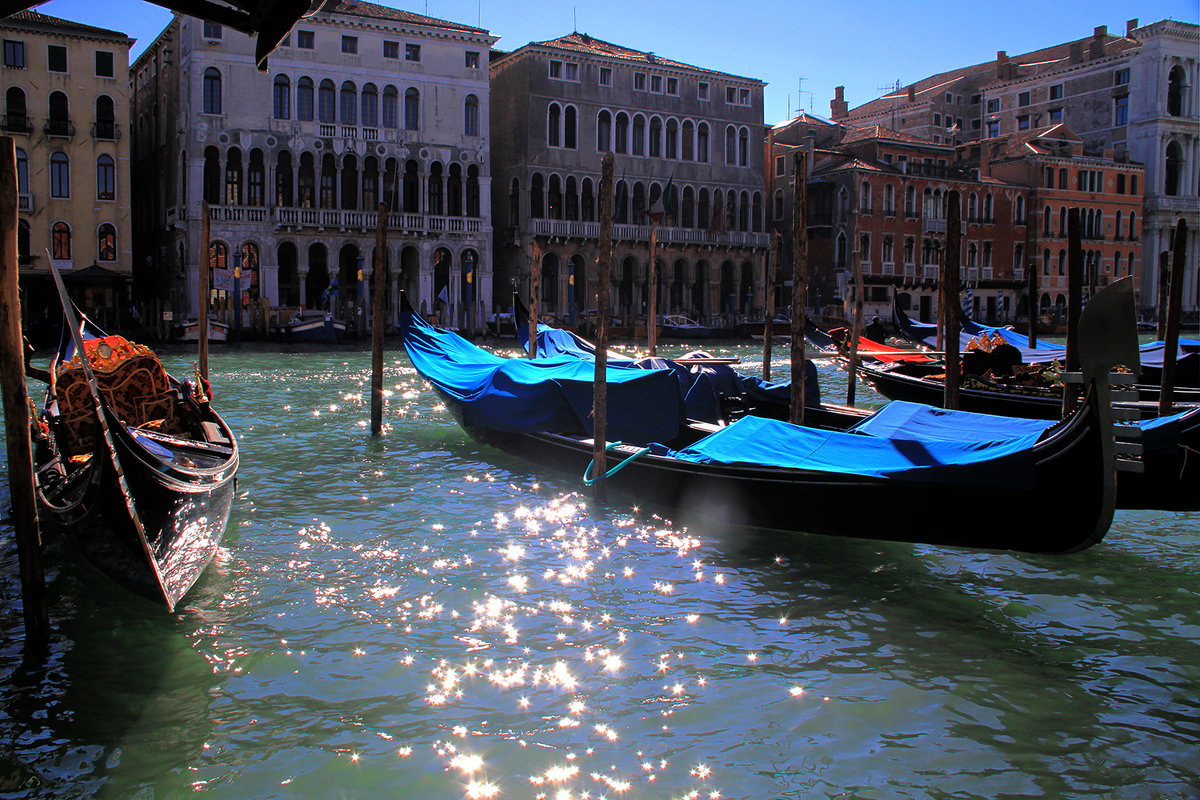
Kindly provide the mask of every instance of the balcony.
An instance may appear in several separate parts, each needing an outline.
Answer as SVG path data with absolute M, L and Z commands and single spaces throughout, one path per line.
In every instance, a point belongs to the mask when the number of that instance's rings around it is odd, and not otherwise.
M 657 240 L 660 244 L 683 245 L 712 245 L 766 247 L 770 242 L 770 234 L 738 231 L 727 231 L 716 233 L 706 229 L 671 227 L 657 227 Z M 597 222 L 586 222 L 567 220 L 531 219 L 528 224 L 528 233 L 535 236 L 549 236 L 599 240 L 601 223 Z M 612 237 L 614 241 L 649 242 L 651 228 L 649 225 L 613 224 Z
M 882 270 L 882 275 L 887 276 L 891 276 L 895 275 L 895 263 L 891 261 L 886 261 L 881 264 Z
M 98 140 L 106 140 L 115 141 L 120 139 L 121 135 L 120 125 L 112 121 L 99 121 L 92 124 L 91 129 L 91 138 Z
M 48 137 L 73 138 L 76 132 L 76 129 L 72 121 L 65 119 L 48 119 L 43 126 L 43 133 Z
M 922 280 L 935 281 L 938 279 L 939 272 L 939 268 L 937 264 L 924 264 L 922 270 Z
M 33 204 L 33 195 L 30 193 L 18 193 L 18 210 L 27 212 L 32 210 Z
M 281 207 L 209 206 L 210 219 L 216 222 L 249 223 L 271 223 L 274 227 L 332 229 L 357 232 L 367 236 L 378 229 L 378 211 Z M 389 212 L 386 219 L 386 230 L 414 235 L 449 236 L 476 236 L 483 233 L 483 219 L 476 217 L 460 217 L 398 212 Z
M 0 117 L 0 129 L 7 133 L 19 133 L 27 135 L 31 134 L 33 130 L 31 120 L 27 115 L 21 114 L 11 114 Z
M 916 275 L 916 264 L 912 262 L 907 262 L 903 264 L 903 277 L 906 282 L 911 282 L 915 281 Z

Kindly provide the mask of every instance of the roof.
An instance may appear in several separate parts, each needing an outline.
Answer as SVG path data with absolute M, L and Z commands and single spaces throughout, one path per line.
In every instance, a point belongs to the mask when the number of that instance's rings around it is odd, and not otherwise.
M 585 55 L 602 57 L 657 67 L 698 71 L 733 78 L 739 80 L 763 84 L 759 80 L 712 70 L 664 58 L 652 52 L 636 50 L 595 38 L 586 33 L 574 32 L 567 36 L 541 42 L 533 42 L 524 47 L 543 47 L 567 51 Z
M 936 143 L 926 138 L 919 137 L 911 134 L 894 130 L 878 124 L 861 126 L 846 125 L 841 144 L 850 144 L 875 139 L 881 139 L 913 145 L 953 149 L 952 145 Z
M 319 9 L 320 13 L 336 14 L 385 21 L 439 28 L 476 34 L 487 35 L 489 31 L 485 29 L 445 20 L 359 0 L 325 0 Z
M 1136 40 L 1104 33 L 1054 45 L 1017 56 L 1006 56 L 1012 77 L 998 77 L 997 59 L 944 72 L 925 78 L 891 93 L 849 110 L 848 118 L 869 116 L 890 110 L 894 105 L 907 103 L 910 90 L 914 95 L 914 99 L 920 101 L 968 78 L 975 79 L 980 86 L 1053 72 L 1070 65 L 1072 49 L 1082 48 L 1085 55 L 1093 41 L 1100 40 L 1105 58 L 1140 46 Z
M 132 44 L 133 40 L 126 33 L 92 26 L 44 14 L 31 10 L 22 10 L 0 20 L 0 24 L 37 28 L 56 33 L 62 32 L 75 34 L 83 36 L 126 39 Z

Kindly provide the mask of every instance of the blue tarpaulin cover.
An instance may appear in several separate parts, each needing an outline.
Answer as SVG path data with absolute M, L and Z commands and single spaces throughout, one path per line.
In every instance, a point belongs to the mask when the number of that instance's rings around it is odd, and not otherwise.
M 748 416 L 684 449 L 667 452 L 670 456 L 691 462 L 764 466 L 948 485 L 991 485 L 998 489 L 1029 488 L 1035 484 L 1035 468 L 1031 449 L 1041 434 L 1037 432 L 998 441 L 927 439 L 888 439 L 812 429 L 774 420 Z
M 592 433 L 594 361 L 564 356 L 534 360 L 501 358 L 479 348 L 454 333 L 433 327 L 414 314 L 408 315 L 404 340 L 410 359 L 421 374 L 461 407 L 464 425 L 513 432 Z M 607 439 L 641 443 L 674 438 L 685 420 L 684 403 L 678 384 L 671 370 L 612 369 L 607 371 Z
M 1037 434 L 1054 424 L 1047 420 L 1017 418 L 938 408 L 932 406 L 904 401 L 892 401 L 871 416 L 849 429 L 850 432 L 882 438 L 933 439 L 996 441 Z

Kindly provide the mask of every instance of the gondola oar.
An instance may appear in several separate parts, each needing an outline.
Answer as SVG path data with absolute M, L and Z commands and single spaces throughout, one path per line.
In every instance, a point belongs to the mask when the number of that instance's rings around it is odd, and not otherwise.
M 70 329 L 75 349 L 79 355 L 82 369 L 92 397 L 98 424 L 126 507 L 143 549 L 154 568 L 156 577 L 171 612 L 175 605 L 170 600 L 170 595 L 163 581 L 157 560 L 146 536 L 145 530 L 126 480 L 107 422 L 103 402 L 96 379 L 84 346 L 80 321 L 75 313 L 75 308 L 67 293 L 62 277 L 51 261 L 50 272 L 54 278 L 67 325 Z M 49 251 L 46 258 L 50 259 Z

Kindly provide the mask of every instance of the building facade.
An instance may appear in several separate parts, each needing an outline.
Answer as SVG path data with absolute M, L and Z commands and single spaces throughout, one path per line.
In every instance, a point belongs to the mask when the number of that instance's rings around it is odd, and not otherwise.
M 1156 257 L 1142 259 L 1140 306 L 1146 314 L 1155 314 L 1158 300 L 1158 254 L 1169 250 L 1173 226 L 1182 218 L 1193 231 L 1200 222 L 1200 186 L 1196 175 L 1200 157 L 1200 112 L 1194 88 L 1200 75 L 1200 26 L 1166 19 L 1143 27 L 1134 18 L 1127 23 L 1124 37 L 1109 33 L 1106 26 L 1095 27 L 1092 36 L 1013 57 L 999 50 L 995 60 L 929 77 L 851 110 L 839 94 L 831 103 L 834 119 L 855 125 L 876 124 L 957 144 L 1017 135 L 1063 123 L 1079 138 L 1079 156 L 1103 158 L 1109 153 L 1119 163 L 1144 164 L 1145 175 L 1143 219 L 1146 251 Z M 1189 248 L 1185 269 L 1183 307 L 1192 319 L 1200 314 L 1200 262 L 1196 248 Z
M 657 240 L 658 312 L 728 320 L 760 313 L 764 303 L 762 258 L 766 252 L 762 82 L 699 68 L 575 33 L 555 40 L 533 43 L 494 58 L 491 71 L 494 112 L 492 116 L 493 196 L 497 285 L 528 295 L 533 253 L 541 260 L 540 311 L 567 320 L 596 308 L 601 165 L 605 152 L 614 153 L 613 244 L 610 312 L 628 323 L 647 314 L 651 231 Z
M 266 309 L 274 322 L 300 307 L 327 307 L 347 320 L 351 330 L 365 330 L 370 310 L 370 282 L 381 203 L 386 205 L 389 321 L 402 288 L 422 311 L 453 327 L 476 326 L 491 297 L 488 54 L 495 39 L 484 30 L 363 2 L 327 0 L 317 12 L 301 20 L 271 56 L 266 73 L 255 70 L 253 39 L 209 22 L 179 15 L 133 65 L 136 181 L 151 210 L 138 222 L 148 248 L 137 256 L 154 281 L 157 303 L 175 315 L 196 313 L 203 214 L 208 213 L 212 297 L 220 306 L 237 282 L 242 308 L 252 315 Z
M 103 326 L 119 330 L 131 326 L 130 299 L 133 236 L 131 227 L 128 116 L 130 98 L 127 81 L 128 52 L 134 41 L 122 33 L 88 26 L 30 11 L 22 11 L 0 21 L 3 55 L 0 77 L 4 94 L 3 134 L 15 139 L 17 168 L 19 276 L 26 326 L 36 337 L 41 329 L 57 326 L 60 304 L 48 269 L 60 269 L 77 306 Z

